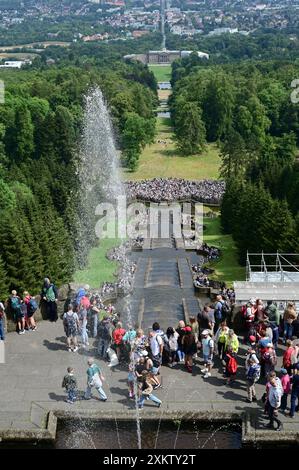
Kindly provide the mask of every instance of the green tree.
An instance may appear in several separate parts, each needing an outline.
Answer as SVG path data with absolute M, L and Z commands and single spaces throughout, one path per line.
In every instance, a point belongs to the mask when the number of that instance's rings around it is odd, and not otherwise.
M 202 113 L 201 110 L 197 104 L 193 102 L 182 102 L 181 106 L 179 106 L 175 116 L 175 128 L 176 138 L 180 152 L 186 155 L 200 153 L 204 150 L 206 142 L 206 132 L 204 124 L 201 117 Z
M 228 133 L 225 142 L 221 146 L 221 159 L 222 157 L 221 173 L 225 178 L 227 180 L 234 178 L 238 178 L 242 181 L 246 171 L 249 159 L 250 158 L 244 141 L 242 137 L 238 132 L 232 129 Z
M 5 269 L 4 263 L 1 254 L 0 257 L 0 300 L 3 301 L 6 299 L 9 293 L 9 289 L 7 277 L 7 273 Z
M 20 103 L 16 108 L 14 128 L 15 150 L 15 157 L 18 161 L 22 161 L 27 159 L 31 157 L 34 151 L 34 127 L 32 122 L 30 110 L 26 106 L 24 103 Z
M 203 118 L 206 128 L 208 141 L 216 141 L 223 138 L 232 125 L 232 114 L 234 99 L 233 87 L 227 76 L 219 74 L 210 80 L 207 86 L 204 98 L 203 99 Z

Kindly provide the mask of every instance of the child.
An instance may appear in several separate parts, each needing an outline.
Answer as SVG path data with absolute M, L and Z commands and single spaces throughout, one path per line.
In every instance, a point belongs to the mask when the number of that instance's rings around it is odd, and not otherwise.
M 134 398 L 135 396 L 135 392 L 134 388 L 135 388 L 136 379 L 135 368 L 133 363 L 130 363 L 129 367 L 129 371 L 127 380 L 128 380 L 129 398 Z
M 291 380 L 287 370 L 284 368 L 282 368 L 280 372 L 281 372 L 282 376 L 280 379 L 283 391 L 283 394 L 281 398 L 281 407 L 282 412 L 285 412 L 287 408 L 287 399 L 291 389 Z
M 67 370 L 67 374 L 63 377 L 62 387 L 66 389 L 67 394 L 67 398 L 65 402 L 73 404 L 75 402 L 76 398 L 77 382 L 76 378 L 73 373 L 74 373 L 74 369 L 72 367 L 68 367 Z

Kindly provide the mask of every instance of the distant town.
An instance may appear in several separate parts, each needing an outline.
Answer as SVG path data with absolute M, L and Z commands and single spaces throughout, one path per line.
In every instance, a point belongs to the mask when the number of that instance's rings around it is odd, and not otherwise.
M 23 2 L 16 0 L 1 0 L 0 5 L 0 46 L 17 44 L 22 38 L 22 32 L 26 32 L 26 38 L 30 37 L 30 30 L 35 31 L 32 40 L 41 41 L 81 41 L 85 42 L 135 38 L 154 32 L 159 32 L 161 23 L 161 0 L 92 0 L 88 1 L 78 0 L 54 0 L 50 2 L 43 0 L 30 0 Z M 288 0 L 268 0 L 261 3 L 251 0 L 242 1 L 212 0 L 166 0 L 165 5 L 165 33 L 188 38 L 197 35 L 213 36 L 228 33 L 240 33 L 246 35 L 260 29 L 289 29 L 291 33 L 293 28 L 298 27 L 298 17 L 299 3 Z

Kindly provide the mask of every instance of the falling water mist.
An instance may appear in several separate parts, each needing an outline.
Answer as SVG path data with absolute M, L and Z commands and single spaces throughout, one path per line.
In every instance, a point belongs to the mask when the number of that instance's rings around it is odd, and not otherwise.
M 95 245 L 96 239 L 95 229 L 96 221 L 96 208 L 98 204 L 107 202 L 116 203 L 116 197 L 125 195 L 125 190 L 120 177 L 120 169 L 119 152 L 116 147 L 114 131 L 110 114 L 102 93 L 97 86 L 90 91 L 85 97 L 85 105 L 83 123 L 83 129 L 77 171 L 79 183 L 79 188 L 77 240 L 77 259 L 80 266 L 86 265 L 88 254 L 91 248 Z M 128 295 L 125 299 L 125 309 L 120 313 L 126 317 L 127 325 L 132 324 L 130 299 Z M 138 443 L 138 447 L 141 448 L 141 435 L 139 410 L 136 399 L 136 419 Z
M 78 194 L 78 229 L 76 253 L 78 261 L 81 266 L 86 264 L 88 252 L 95 243 L 96 239 L 95 230 L 96 217 L 95 212 L 97 205 L 103 202 L 115 202 L 116 197 L 125 194 L 124 186 L 121 181 L 119 167 L 119 158 L 115 143 L 115 140 L 111 118 L 100 88 L 93 88 L 85 97 L 85 105 L 83 121 L 83 128 L 77 170 L 77 174 L 79 183 Z

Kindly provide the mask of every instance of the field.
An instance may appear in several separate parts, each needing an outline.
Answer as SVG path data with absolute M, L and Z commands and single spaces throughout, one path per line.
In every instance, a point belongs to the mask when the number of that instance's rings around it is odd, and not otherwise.
M 115 261 L 111 261 L 106 258 L 106 254 L 108 250 L 120 244 L 120 241 L 117 239 L 110 239 L 106 238 L 108 239 L 103 239 L 99 242 L 99 246 L 91 249 L 89 256 L 88 265 L 86 269 L 82 270 L 78 270 L 74 275 L 74 282 L 81 284 L 88 284 L 92 288 L 99 288 L 102 283 L 106 281 L 109 282 L 115 282 L 116 279 L 114 275 L 117 271 L 118 267 L 118 263 Z
M 27 59 L 32 60 L 39 56 L 35 53 L 0 53 L 0 59 L 8 59 L 23 60 Z
M 196 155 L 187 157 L 178 155 L 173 138 L 173 134 L 169 119 L 161 118 L 157 118 L 157 129 L 158 131 L 155 143 L 146 147 L 143 152 L 140 158 L 138 167 L 135 172 L 123 171 L 123 176 L 125 180 L 136 180 L 149 179 L 157 177 L 172 177 L 183 178 L 191 180 L 216 179 L 219 177 L 220 158 L 218 149 L 215 144 L 208 144 L 205 152 L 201 155 Z M 167 142 L 168 144 L 158 143 L 159 139 Z
M 204 218 L 204 223 L 205 227 L 204 234 L 204 240 L 207 244 L 216 246 L 220 248 L 222 252 L 222 256 L 220 261 L 209 264 L 215 270 L 215 274 L 210 278 L 217 280 L 223 281 L 227 283 L 227 285 L 232 285 L 233 281 L 240 281 L 245 280 L 245 267 L 239 266 L 236 247 L 231 235 L 221 234 L 220 218 L 219 216 L 215 218 Z
M 38 48 L 38 46 L 48 47 L 52 46 L 69 47 L 71 43 L 70 42 L 54 41 L 39 41 L 41 42 L 36 41 L 38 42 L 28 44 L 24 44 L 8 46 L 2 46 L 0 47 L 0 51 L 8 51 L 17 49 L 28 48 Z
M 148 65 L 149 69 L 153 72 L 158 82 L 169 82 L 171 78 L 171 69 L 172 71 L 171 65 Z

